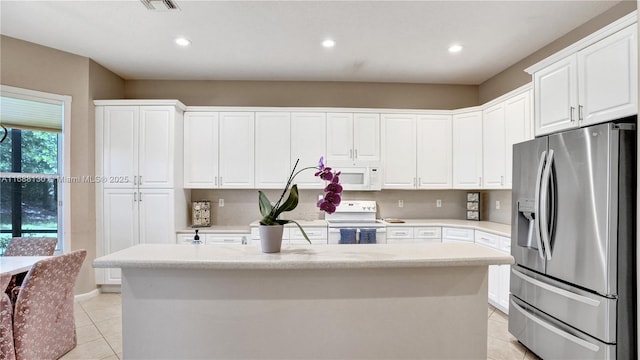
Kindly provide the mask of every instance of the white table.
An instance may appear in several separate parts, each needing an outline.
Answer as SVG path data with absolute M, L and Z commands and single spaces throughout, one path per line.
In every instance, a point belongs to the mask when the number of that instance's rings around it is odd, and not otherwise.
M 51 257 L 49 256 L 0 256 L 0 273 L 5 273 L 7 272 L 13 275 L 29 271 L 32 266 L 37 262 L 44 259 Z
M 444 244 L 284 246 L 281 253 L 263 254 L 258 246 L 218 245 L 146 245 L 135 246 L 95 259 L 93 265 L 98 268 L 122 268 L 123 354 L 128 359 L 178 358 L 183 359 L 293 359 L 405 359 L 430 358 L 487 359 L 487 265 L 514 263 L 511 256 L 474 244 Z

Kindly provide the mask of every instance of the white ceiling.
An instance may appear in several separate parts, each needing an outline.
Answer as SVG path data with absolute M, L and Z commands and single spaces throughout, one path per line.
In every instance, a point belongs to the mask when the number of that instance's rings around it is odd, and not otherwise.
M 480 84 L 540 48 L 615 5 L 618 1 L 287 1 L 197 1 L 175 0 L 181 11 L 150 11 L 138 0 L 114 1 L 19 1 L 1 0 L 0 5 L 0 31 L 4 35 L 55 48 L 90 58 L 126 79 L 344 81 L 468 84 Z M 189 48 L 179 48 L 173 41 L 176 36 L 185 36 L 193 42 Z M 461 43 L 465 50 L 453 56 L 446 49 L 452 43 Z M 320 42 L 328 36 L 336 40 L 336 46 L 331 49 L 322 48 Z

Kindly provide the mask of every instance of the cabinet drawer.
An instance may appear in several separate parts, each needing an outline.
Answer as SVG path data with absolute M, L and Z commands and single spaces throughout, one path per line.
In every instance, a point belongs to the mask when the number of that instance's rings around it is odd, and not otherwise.
M 470 242 L 474 242 L 474 230 L 472 229 L 456 228 L 442 227 L 442 236 L 443 240 L 463 241 Z
M 177 234 L 176 241 L 177 244 L 189 244 L 192 242 L 195 235 L 195 233 L 191 234 Z M 200 235 L 202 240 L 202 236 L 204 236 L 205 235 Z
M 441 238 L 441 227 L 418 227 L 414 228 L 414 235 L 416 239 L 435 239 L 440 240 Z
M 328 235 L 326 227 L 313 227 L 311 228 L 304 228 L 305 233 L 314 244 L 314 240 L 323 240 L 326 244 Z M 299 228 L 296 227 L 289 230 L 289 234 L 290 240 L 294 241 L 302 240 L 303 243 L 308 243 Z
M 491 234 L 481 231 L 475 231 L 475 242 L 478 244 L 482 245 L 498 250 L 500 249 L 500 244 L 499 237 L 496 235 Z
M 246 244 L 249 238 L 249 234 L 206 234 L 205 239 L 205 244 L 210 244 L 214 245 L 219 244 Z
M 511 239 L 509 238 L 500 236 L 499 239 L 500 240 L 499 243 L 500 243 L 499 248 L 502 251 L 509 254 L 511 253 Z
M 414 229 L 410 227 L 387 227 L 387 233 L 386 235 L 387 239 L 413 239 L 414 237 Z

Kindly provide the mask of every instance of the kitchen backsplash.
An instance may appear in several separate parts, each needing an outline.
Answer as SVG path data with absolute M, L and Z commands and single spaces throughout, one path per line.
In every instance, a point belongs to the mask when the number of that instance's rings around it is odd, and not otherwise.
M 343 200 L 376 200 L 378 208 L 377 218 L 426 219 L 465 219 L 466 195 L 466 190 L 433 190 L 423 191 L 401 190 L 385 190 L 377 192 L 359 192 L 351 191 L 343 193 Z M 233 225 L 248 224 L 261 218 L 258 207 L 258 190 L 199 190 L 193 189 L 191 193 L 191 200 L 210 200 L 212 205 L 211 221 L 213 225 Z M 482 191 L 482 206 L 481 219 L 510 225 L 511 197 L 511 190 L 493 190 L 491 191 Z M 322 194 L 322 190 L 300 190 L 300 202 L 295 210 L 284 214 L 287 219 L 311 220 L 324 219 L 324 214 L 317 209 L 316 204 L 318 197 Z M 271 201 L 276 201 L 279 197 L 282 190 L 266 190 L 265 193 Z M 442 207 L 436 207 L 436 200 L 442 200 Z M 224 207 L 219 206 L 219 199 L 224 199 Z M 500 209 L 496 209 L 495 201 L 500 201 Z M 403 207 L 399 207 L 399 200 L 403 201 Z

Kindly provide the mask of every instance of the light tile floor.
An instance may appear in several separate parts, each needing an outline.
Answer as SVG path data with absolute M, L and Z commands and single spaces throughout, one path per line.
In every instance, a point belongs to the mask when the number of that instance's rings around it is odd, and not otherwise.
M 75 316 L 78 346 L 61 358 L 65 360 L 76 359 L 116 360 L 122 359 L 122 329 L 121 298 L 119 293 L 104 293 L 90 299 L 77 302 L 75 309 Z M 488 359 L 495 360 L 535 360 L 539 359 L 518 342 L 508 331 L 508 316 L 489 305 L 488 310 Z

